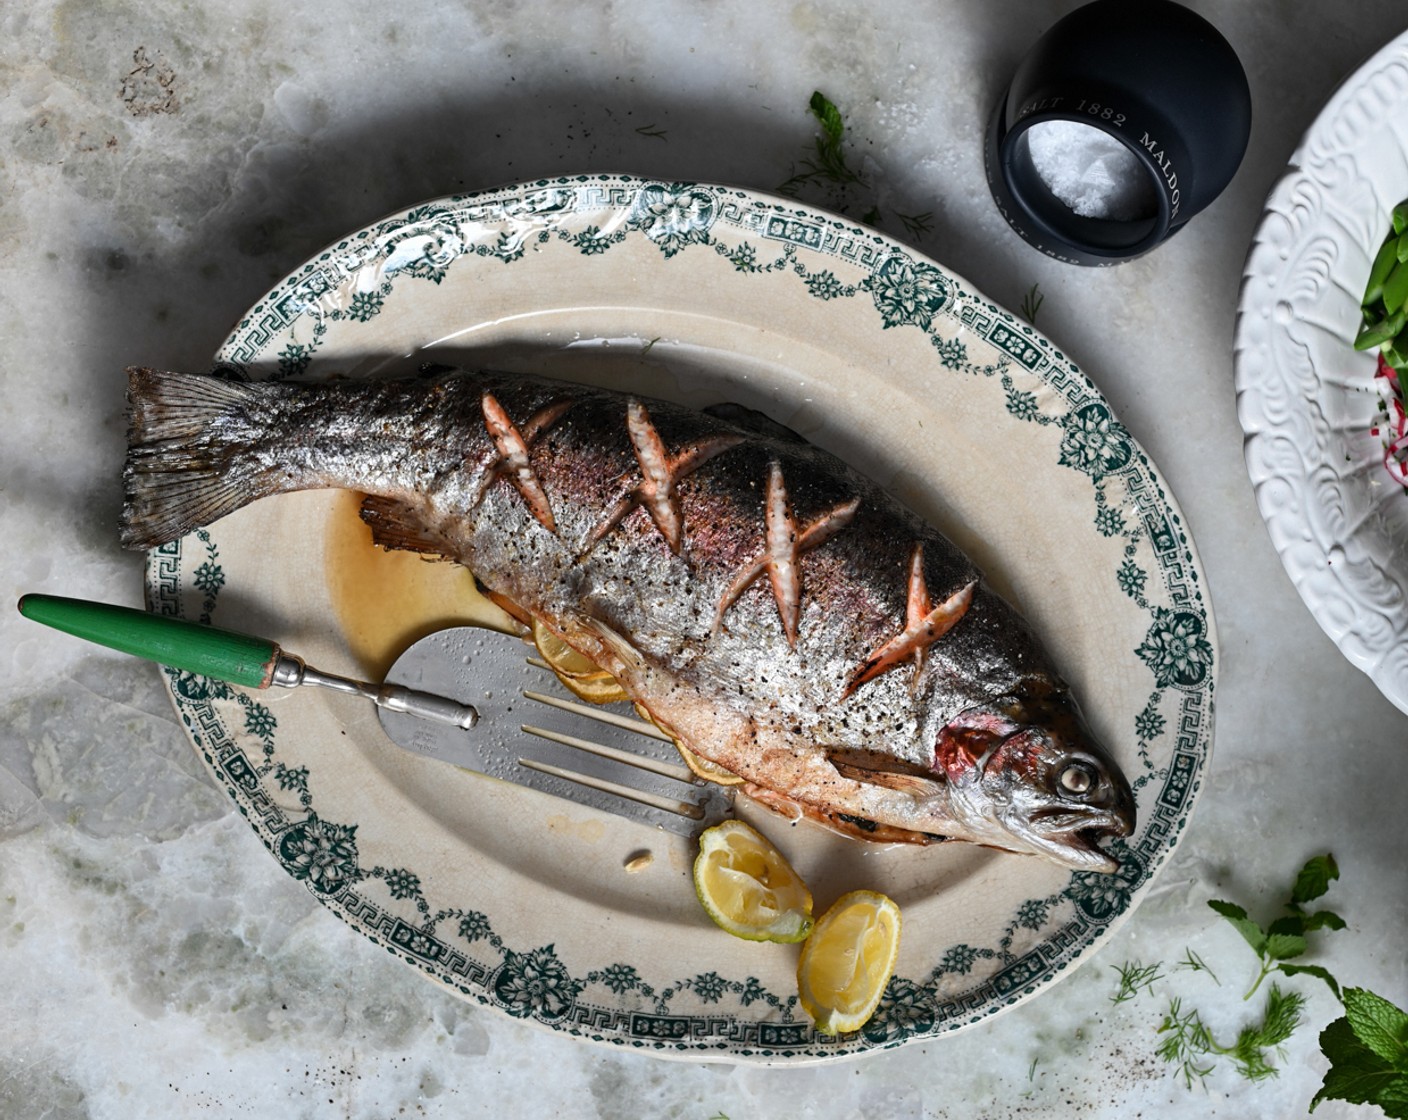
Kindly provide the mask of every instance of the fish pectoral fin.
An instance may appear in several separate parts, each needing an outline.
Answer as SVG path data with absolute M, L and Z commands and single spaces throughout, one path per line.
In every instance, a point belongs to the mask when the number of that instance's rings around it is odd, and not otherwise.
M 760 411 L 733 403 L 725 402 L 706 407 L 702 410 L 705 414 L 765 438 L 798 445 L 807 445 L 805 438 L 786 426 L 772 419 Z
M 841 776 L 865 784 L 879 786 L 919 797 L 932 795 L 944 781 L 939 775 L 896 759 L 873 752 L 857 751 L 832 751 L 827 753 L 827 759 Z
M 415 510 L 407 504 L 392 498 L 371 495 L 365 498 L 360 509 L 360 517 L 371 529 L 374 544 L 386 549 L 417 552 L 447 559 L 455 559 L 444 539 L 433 533 L 425 527 Z
M 944 837 L 881 823 L 830 808 L 796 800 L 784 794 L 750 783 L 741 786 L 744 793 L 759 804 L 794 824 L 803 819 L 810 820 L 835 833 L 855 839 L 887 844 L 903 843 L 925 845 L 942 841 Z
M 584 615 L 580 620 L 581 628 L 596 636 L 600 640 L 607 651 L 628 670 L 635 673 L 643 672 L 647 667 L 644 656 L 627 638 L 608 624 L 594 617 Z

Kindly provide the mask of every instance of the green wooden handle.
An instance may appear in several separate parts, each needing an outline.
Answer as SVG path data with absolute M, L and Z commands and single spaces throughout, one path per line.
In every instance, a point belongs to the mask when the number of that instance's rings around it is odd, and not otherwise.
M 24 617 L 99 644 L 162 664 L 248 687 L 267 688 L 281 651 L 272 641 L 130 608 L 55 596 L 32 594 L 22 596 L 17 607 Z

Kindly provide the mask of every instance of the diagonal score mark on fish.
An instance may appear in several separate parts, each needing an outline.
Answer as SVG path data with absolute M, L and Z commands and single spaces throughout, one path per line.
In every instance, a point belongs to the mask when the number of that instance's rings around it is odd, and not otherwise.
M 1126 777 L 1096 738 L 1026 622 L 984 583 L 970 561 L 945 537 L 835 458 L 776 428 L 578 385 L 507 374 L 453 371 L 406 380 L 236 383 L 208 375 L 129 370 L 130 423 L 122 539 L 129 548 L 152 549 L 266 495 L 311 488 L 344 488 L 367 495 L 366 517 L 382 545 L 437 552 L 468 566 L 495 599 L 546 625 L 620 681 L 627 694 L 690 750 L 744 779 L 741 788 L 766 805 L 872 840 L 926 842 L 941 836 L 1036 855 L 1079 870 L 1112 871 L 1118 866 L 1098 841 L 1133 833 L 1136 804 Z

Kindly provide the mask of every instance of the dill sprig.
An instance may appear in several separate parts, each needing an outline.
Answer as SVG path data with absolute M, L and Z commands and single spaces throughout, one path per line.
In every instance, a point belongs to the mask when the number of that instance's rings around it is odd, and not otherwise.
M 1183 1013 L 1181 998 L 1175 997 L 1170 1000 L 1168 1010 L 1157 1032 L 1166 1036 L 1155 1052 L 1164 1061 L 1177 1065 L 1187 1087 L 1191 1089 L 1195 1077 L 1201 1084 L 1216 1066 L 1211 1062 L 1201 1062 L 1213 1049 L 1212 1037 L 1195 1009 Z
M 860 205 L 855 194 L 871 189 L 863 175 L 848 160 L 846 149 L 846 126 L 839 108 L 821 91 L 813 91 L 807 107 L 820 126 L 810 156 L 793 165 L 790 176 L 775 188 L 778 193 L 797 199 L 804 188 L 829 187 L 831 195 L 828 204 L 843 214 Z M 891 210 L 889 216 L 897 220 L 911 239 L 917 242 L 933 231 L 933 211 L 905 214 Z M 861 195 L 865 205 L 861 221 L 869 225 L 879 226 L 886 216 L 879 205 Z
M 1166 1036 L 1155 1052 L 1165 1061 L 1177 1065 L 1187 1087 L 1191 1089 L 1194 1078 L 1201 1082 L 1214 1070 L 1216 1057 L 1228 1057 L 1241 1075 L 1253 1082 L 1277 1076 L 1279 1072 L 1268 1055 L 1284 1056 L 1283 1046 L 1300 1023 L 1305 1000 L 1300 993 L 1283 991 L 1274 981 L 1270 987 L 1260 1021 L 1244 1026 L 1230 1045 L 1220 1045 L 1195 1008 L 1184 1012 L 1181 1000 L 1174 997 L 1157 1032 Z
M 907 215 L 896 212 L 896 216 L 901 222 L 908 234 L 917 241 L 926 234 L 933 231 L 932 212 L 927 211 L 917 215 Z
M 847 162 L 842 144 L 845 132 L 844 122 L 838 107 L 819 91 L 814 91 L 809 102 L 809 110 L 821 125 L 821 132 L 815 139 L 814 158 L 802 161 L 800 172 L 795 171 L 790 178 L 778 186 L 778 192 L 794 197 L 801 186 L 821 181 L 842 186 L 854 185 L 865 186 L 864 180 Z
M 1119 966 L 1110 966 L 1120 975 L 1118 990 L 1111 998 L 1111 1003 L 1117 1005 L 1134 998 L 1140 991 L 1149 989 L 1154 982 L 1162 978 L 1161 965 L 1157 964 L 1147 966 L 1138 961 L 1131 961 Z
M 1040 291 L 1040 284 L 1035 282 L 1025 295 L 1022 301 L 1020 311 L 1022 317 L 1026 319 L 1030 325 L 1035 325 L 1035 319 L 1044 301 L 1044 296 Z
M 1175 966 L 1179 970 L 1197 971 L 1206 972 L 1213 980 L 1220 987 L 1220 981 L 1216 975 L 1203 959 L 1190 948 L 1185 947 L 1185 957 Z

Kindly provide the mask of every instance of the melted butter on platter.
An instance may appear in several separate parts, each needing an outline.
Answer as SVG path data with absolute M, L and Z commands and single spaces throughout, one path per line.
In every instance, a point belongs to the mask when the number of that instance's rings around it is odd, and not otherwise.
M 516 628 L 508 615 L 478 592 L 471 572 L 458 564 L 403 551 L 389 551 L 373 544 L 370 529 L 358 517 L 362 495 L 339 491 L 327 527 L 326 564 L 330 596 L 347 645 L 362 671 L 371 679 L 382 681 L 399 655 L 414 642 L 441 628 L 471 624 L 512 633 Z

